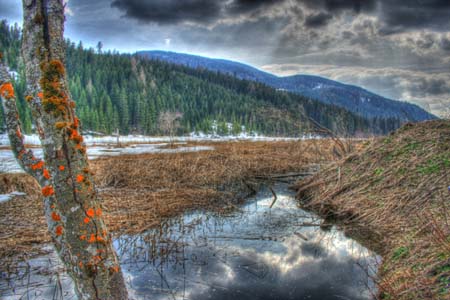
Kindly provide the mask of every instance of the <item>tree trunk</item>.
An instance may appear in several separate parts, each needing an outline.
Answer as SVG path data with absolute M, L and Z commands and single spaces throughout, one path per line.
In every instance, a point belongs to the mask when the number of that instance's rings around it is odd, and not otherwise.
M 127 299 L 127 292 L 118 260 L 111 242 L 111 238 L 102 218 L 102 209 L 88 164 L 85 145 L 80 132 L 80 124 L 74 113 L 75 103 L 71 100 L 67 85 L 63 60 L 65 56 L 65 45 L 63 37 L 64 23 L 64 6 L 61 0 L 23 0 L 24 19 L 22 52 L 26 69 L 28 95 L 26 99 L 30 104 L 35 124 L 40 136 L 44 154 L 44 161 L 35 158 L 32 152 L 25 149 L 19 123 L 14 93 L 6 67 L 0 64 L 0 89 L 8 133 L 13 151 L 23 169 L 37 179 L 42 188 L 48 227 L 58 253 L 75 283 L 75 289 L 79 299 Z

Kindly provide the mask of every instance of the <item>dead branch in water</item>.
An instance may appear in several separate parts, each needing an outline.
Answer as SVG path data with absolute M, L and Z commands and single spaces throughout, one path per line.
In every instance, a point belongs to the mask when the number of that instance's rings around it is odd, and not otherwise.
M 272 187 L 269 187 L 270 190 L 274 198 L 270 206 L 270 208 L 272 208 L 276 202 L 277 200 L 277 196 L 275 192 Z

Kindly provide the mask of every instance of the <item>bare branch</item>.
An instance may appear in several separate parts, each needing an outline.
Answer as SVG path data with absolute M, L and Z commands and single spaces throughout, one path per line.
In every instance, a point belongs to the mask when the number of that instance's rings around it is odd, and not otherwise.
M 20 122 L 18 110 L 16 104 L 16 99 L 10 76 L 7 67 L 0 61 L 0 91 L 6 126 L 12 150 L 18 162 L 23 170 L 35 178 L 41 185 L 45 180 L 43 175 L 44 163 L 41 159 L 36 158 L 30 149 L 27 150 L 24 143 L 24 139 Z

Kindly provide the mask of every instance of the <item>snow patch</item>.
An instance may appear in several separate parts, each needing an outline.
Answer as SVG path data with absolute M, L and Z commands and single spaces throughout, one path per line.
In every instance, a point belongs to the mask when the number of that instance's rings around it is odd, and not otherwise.
M 165 148 L 169 143 L 181 145 L 187 142 L 200 142 L 204 141 L 213 142 L 242 141 L 294 141 L 312 139 L 320 139 L 323 137 L 312 135 L 306 135 L 299 138 L 271 137 L 254 134 L 249 134 L 243 131 L 240 135 L 234 135 L 220 136 L 216 134 L 192 133 L 188 136 L 176 137 L 154 137 L 137 135 L 119 136 L 119 142 L 126 146 L 122 147 L 116 147 L 117 143 L 117 136 L 101 136 L 103 137 L 88 135 L 84 137 L 87 145 L 87 152 L 89 159 L 94 159 L 105 156 L 114 156 L 134 154 L 161 153 L 173 153 L 188 152 L 209 151 L 214 150 L 214 147 L 208 146 L 198 146 L 194 147 L 184 146 L 173 149 Z M 0 173 L 22 173 L 23 171 L 18 164 L 11 150 L 4 149 L 0 151 Z M 24 142 L 29 145 L 40 146 L 40 141 L 38 135 L 27 135 Z M 0 136 L 0 145 L 5 146 L 9 146 L 9 139 L 5 133 Z M 43 152 L 40 147 L 32 149 L 34 155 L 38 158 L 43 158 Z
M 88 159 L 96 159 L 100 157 L 126 155 L 130 155 L 153 153 L 171 153 L 190 152 L 207 151 L 214 150 L 214 147 L 208 146 L 200 146 L 190 147 L 186 146 L 173 149 L 168 148 L 168 149 L 162 148 L 168 145 L 168 143 L 160 143 L 158 144 L 132 144 L 125 147 L 117 148 L 103 144 L 103 146 L 91 146 L 87 148 Z M 22 173 L 23 171 L 17 162 L 11 150 L 5 149 L 0 151 L 0 173 Z M 35 157 L 43 159 L 43 151 L 39 148 L 34 148 L 32 150 Z
M 245 131 L 245 127 L 242 127 L 242 132 L 237 135 L 220 135 L 213 131 L 213 133 L 193 132 L 187 136 L 179 136 L 175 137 L 165 136 L 157 136 L 159 137 L 151 136 L 135 135 L 119 136 L 119 143 L 157 143 L 180 142 L 198 142 L 207 141 L 209 142 L 214 141 L 231 141 L 235 140 L 252 141 L 289 141 L 309 139 L 316 139 L 322 137 L 309 134 L 298 138 L 280 137 L 272 137 L 258 134 L 253 132 L 249 133 Z M 102 136 L 84 135 L 85 143 L 89 146 L 95 146 L 109 144 L 117 144 L 117 136 Z M 38 146 L 42 145 L 37 134 L 31 135 L 24 135 L 25 139 L 25 144 L 29 145 Z M 0 134 L 0 146 L 10 146 L 8 135 L 7 134 Z M 232 125 L 231 122 L 226 124 L 231 132 Z
M 0 194 L 0 203 L 6 202 L 12 200 L 14 197 L 19 196 L 25 196 L 28 194 L 24 193 L 15 191 L 9 194 Z

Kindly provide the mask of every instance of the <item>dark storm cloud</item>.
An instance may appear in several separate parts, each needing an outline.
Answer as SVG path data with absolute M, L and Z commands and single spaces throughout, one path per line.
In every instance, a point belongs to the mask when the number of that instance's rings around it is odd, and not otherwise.
M 440 43 L 440 47 L 444 50 L 446 51 L 450 51 L 450 39 L 446 38 L 442 38 Z
M 414 81 L 410 81 L 409 90 L 415 94 L 420 96 L 433 95 L 440 95 L 444 94 L 449 93 L 450 89 L 450 84 L 446 80 L 442 79 L 431 78 L 427 79 L 425 78 L 421 78 Z
M 280 31 L 288 23 L 288 19 L 284 18 L 280 18 L 270 19 L 265 16 L 254 21 L 248 21 L 244 23 L 220 24 L 216 25 L 213 31 L 201 26 L 196 27 L 184 28 L 179 31 L 179 40 L 185 44 L 194 45 L 200 43 L 210 45 L 214 45 L 215 48 L 226 49 L 227 52 L 232 53 L 244 48 L 253 49 L 259 49 L 259 56 L 263 55 L 266 50 L 268 52 L 273 48 L 267 45 L 278 44 L 278 35 L 275 33 Z M 254 53 L 250 54 L 254 57 Z
M 136 19 L 143 22 L 165 24 L 176 24 L 185 21 L 189 21 L 201 23 L 207 23 L 218 18 L 221 12 L 221 7 L 220 2 L 207 0 L 115 0 L 111 3 L 111 7 L 115 7 L 124 12 L 126 17 Z
M 298 5 L 304 5 L 309 8 L 315 10 L 325 11 L 332 14 L 339 14 L 346 11 L 350 11 L 354 13 L 364 13 L 376 15 L 383 25 L 379 32 L 385 35 L 402 32 L 413 29 L 428 28 L 432 28 L 436 30 L 447 31 L 450 24 L 450 1 L 446 0 L 407 0 L 403 1 L 381 0 L 297 0 Z
M 307 27 L 315 28 L 319 27 L 323 27 L 329 23 L 333 17 L 331 14 L 320 12 L 320 13 L 309 15 L 305 18 L 304 25 Z
M 224 17 L 231 16 L 254 11 L 259 9 L 268 7 L 275 4 L 284 2 L 286 0 L 235 0 L 230 3 L 226 3 L 221 0 L 113 0 L 111 6 L 125 12 L 125 16 L 131 18 L 148 23 L 171 24 L 175 24 L 187 21 L 201 24 L 205 24 L 219 20 Z
M 225 8 L 230 14 L 236 14 L 244 13 L 257 10 L 261 8 L 265 8 L 272 5 L 276 4 L 280 4 L 286 0 L 235 0 Z
M 329 23 L 334 15 L 350 12 L 358 14 L 363 13 L 376 16 L 380 23 L 379 33 L 383 35 L 395 34 L 414 29 L 427 28 L 444 31 L 449 29 L 445 26 L 450 26 L 450 0 L 410 0 L 402 1 L 380 0 L 262 0 L 236 0 L 229 2 L 221 0 L 113 0 L 111 6 L 116 8 L 125 13 L 124 16 L 147 23 L 170 24 L 176 24 L 187 21 L 199 24 L 206 24 L 246 13 L 252 13 L 258 11 L 269 11 L 276 5 L 290 3 L 291 12 L 296 9 L 300 10 L 304 7 L 312 11 L 303 24 L 307 27 L 321 27 Z
M 450 24 L 450 1 L 446 0 L 423 0 L 419 1 L 415 0 L 399 1 L 380 0 L 381 4 L 380 6 L 381 10 L 380 20 L 385 24 L 384 33 L 396 33 L 411 29 L 430 28 L 440 31 L 447 31 Z
M 367 11 L 372 11 L 376 6 L 376 0 L 297 0 L 298 3 L 302 3 L 306 5 L 306 6 L 310 8 L 315 9 L 325 10 L 329 12 L 339 12 L 345 10 L 352 10 L 356 13 Z

